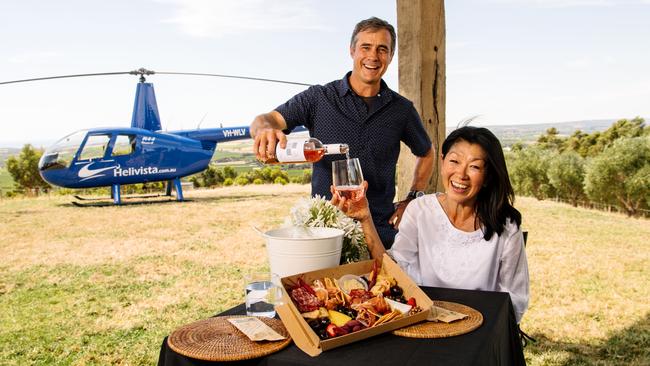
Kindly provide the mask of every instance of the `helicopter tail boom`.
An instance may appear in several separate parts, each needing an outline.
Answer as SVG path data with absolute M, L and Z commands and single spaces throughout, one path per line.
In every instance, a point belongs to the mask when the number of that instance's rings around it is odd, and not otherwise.
M 215 128 L 192 130 L 168 132 L 168 133 L 177 135 L 201 141 L 220 143 L 221 142 L 238 140 L 251 138 L 249 126 L 238 126 L 240 127 L 219 128 Z

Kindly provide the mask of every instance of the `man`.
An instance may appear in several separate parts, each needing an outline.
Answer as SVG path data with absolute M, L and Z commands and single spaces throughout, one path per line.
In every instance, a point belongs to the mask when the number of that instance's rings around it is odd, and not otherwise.
M 392 60 L 395 48 L 396 38 L 394 27 L 385 21 L 374 17 L 363 21 L 356 25 L 351 38 L 350 53 L 353 60 L 353 69 L 342 79 L 324 85 L 311 86 L 271 112 L 257 116 L 251 124 L 250 131 L 255 140 L 253 149 L 258 159 L 265 160 L 274 154 L 277 142 L 282 147 L 286 146 L 286 134 L 299 125 L 303 125 L 309 129 L 311 135 L 326 144 L 335 143 L 347 143 L 350 148 L 350 156 L 359 158 L 364 176 L 368 183 L 367 197 L 376 228 L 386 249 L 391 247 L 403 211 L 410 200 L 422 193 L 432 173 L 434 158 L 430 140 L 412 103 L 387 87 L 382 78 Z M 395 169 L 400 150 L 400 141 L 404 142 L 417 157 L 411 191 L 405 200 L 398 203 L 396 211 L 393 201 L 395 194 Z M 312 176 L 312 194 L 331 198 L 331 161 L 342 158 L 330 155 L 314 164 Z

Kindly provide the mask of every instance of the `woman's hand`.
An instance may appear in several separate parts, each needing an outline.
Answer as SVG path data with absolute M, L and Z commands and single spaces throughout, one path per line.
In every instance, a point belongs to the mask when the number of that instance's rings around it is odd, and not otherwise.
M 372 219 L 368 201 L 365 195 L 368 185 L 367 181 L 362 182 L 363 194 L 360 200 L 354 201 L 341 196 L 335 189 L 333 185 L 329 187 L 332 194 L 331 203 L 339 208 L 344 213 L 348 216 L 361 222 Z

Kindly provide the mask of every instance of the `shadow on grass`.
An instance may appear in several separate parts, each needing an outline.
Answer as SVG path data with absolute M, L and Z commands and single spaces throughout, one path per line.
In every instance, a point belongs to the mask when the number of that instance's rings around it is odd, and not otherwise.
M 543 359 L 553 353 L 562 353 L 569 354 L 568 358 L 562 357 L 562 361 L 557 363 L 539 362 L 545 364 L 554 364 L 566 366 L 581 365 L 650 365 L 650 312 L 643 318 L 629 327 L 612 334 L 608 339 L 590 344 L 580 344 L 550 340 L 542 334 L 534 334 L 533 338 L 537 339 L 536 344 L 530 344 L 525 352 L 534 359 Z
M 177 201 L 175 197 L 163 196 L 165 195 L 147 197 L 137 196 L 133 197 L 123 196 L 120 206 L 149 205 L 176 203 L 180 204 L 192 202 L 235 202 L 251 200 L 262 198 L 270 198 L 282 196 L 282 193 L 270 193 L 268 194 L 256 194 L 236 195 L 214 196 L 194 197 L 181 201 Z M 107 197 L 103 198 L 97 198 L 85 199 L 78 201 L 72 201 L 68 203 L 62 203 L 57 206 L 64 207 L 74 206 L 77 207 L 111 207 L 116 206 L 111 198 Z

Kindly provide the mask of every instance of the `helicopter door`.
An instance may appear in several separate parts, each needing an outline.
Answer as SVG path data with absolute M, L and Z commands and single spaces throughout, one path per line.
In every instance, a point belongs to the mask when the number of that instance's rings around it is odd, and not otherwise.
M 106 134 L 102 134 L 98 135 L 89 135 L 78 158 L 78 161 L 90 161 L 100 159 L 104 157 L 106 153 L 107 148 L 110 141 L 110 135 Z
M 115 139 L 115 141 L 112 148 L 111 157 L 126 156 L 131 155 L 135 150 L 136 144 L 137 138 L 136 140 L 136 135 L 132 134 L 118 134 Z

